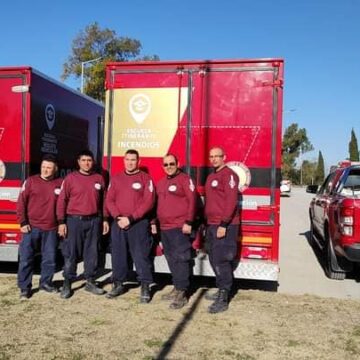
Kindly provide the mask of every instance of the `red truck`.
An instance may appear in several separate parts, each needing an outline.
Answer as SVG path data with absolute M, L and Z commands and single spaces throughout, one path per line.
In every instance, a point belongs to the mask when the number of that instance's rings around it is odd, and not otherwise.
M 16 203 L 22 182 L 30 175 L 38 172 L 43 153 L 52 153 L 58 157 L 60 175 L 63 176 L 74 168 L 76 154 L 84 148 L 90 148 L 101 162 L 102 154 L 102 127 L 104 115 L 104 109 L 103 105 L 90 98 L 75 91 L 29 67 L 0 67 L 0 218 L 0 261 L 18 261 L 18 244 L 20 240 L 19 226 L 16 222 Z
M 169 152 L 176 154 L 185 171 L 192 176 L 201 195 L 204 196 L 204 185 L 211 168 L 208 158 L 209 149 L 216 145 L 225 149 L 229 166 L 238 173 L 240 179 L 239 198 L 241 225 L 239 240 L 238 264 L 234 272 L 235 277 L 241 278 L 277 281 L 279 270 L 279 224 L 281 161 L 281 143 L 283 84 L 283 59 L 258 59 L 254 60 L 185 61 L 139 62 L 109 63 L 106 68 L 106 102 L 104 154 L 103 166 L 112 175 L 123 169 L 123 155 L 128 148 L 137 149 L 141 156 L 141 166 L 147 169 L 156 183 L 164 175 L 162 169 L 162 157 Z M 204 244 L 200 241 L 195 241 L 193 247 L 198 250 L 194 265 L 194 275 L 213 275 L 207 256 L 201 249 Z M 165 259 L 158 247 L 155 259 L 155 272 L 169 272 Z
M 318 190 L 314 187 L 309 187 L 309 192 L 316 193 L 315 197 L 311 201 L 309 210 L 310 222 L 310 240 L 321 249 L 326 257 L 326 273 L 329 278 L 339 280 L 345 279 L 346 273 L 352 271 L 354 264 L 360 264 L 360 163 L 356 163 L 348 161 L 342 161 L 338 166 L 332 167 L 330 173 Z

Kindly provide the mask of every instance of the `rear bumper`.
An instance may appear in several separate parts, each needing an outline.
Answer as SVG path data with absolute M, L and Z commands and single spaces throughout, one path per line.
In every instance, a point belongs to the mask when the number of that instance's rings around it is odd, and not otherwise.
M 18 245 L 0 245 L 0 261 L 9 262 L 17 262 L 18 260 Z
M 344 246 L 344 251 L 347 259 L 353 262 L 360 262 L 360 243 L 359 243 L 348 246 Z
M 279 273 L 279 264 L 255 259 L 244 259 L 239 262 L 234 270 L 234 277 L 238 279 L 246 279 L 270 281 L 278 281 Z M 214 276 L 214 273 L 212 269 L 207 255 L 200 253 L 194 258 L 193 269 L 193 274 L 201 276 Z M 167 262 L 164 255 L 160 256 L 156 256 L 154 260 L 154 271 L 160 273 L 170 273 Z M 105 268 L 110 269 L 111 267 L 111 255 L 107 253 L 106 259 Z

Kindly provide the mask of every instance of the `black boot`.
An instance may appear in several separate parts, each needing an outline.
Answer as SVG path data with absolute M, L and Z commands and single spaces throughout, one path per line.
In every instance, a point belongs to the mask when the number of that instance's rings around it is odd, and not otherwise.
M 97 285 L 94 280 L 90 279 L 88 280 L 87 281 L 85 287 L 85 291 L 87 291 L 93 294 L 97 295 L 101 295 L 105 294 L 105 290 L 97 286 Z
M 209 306 L 208 311 L 210 313 L 217 313 L 225 311 L 228 309 L 229 295 L 229 291 L 225 289 L 220 289 L 218 293 L 218 296 L 216 300 Z
M 109 293 L 106 294 L 106 298 L 107 298 L 111 299 L 121 295 L 125 293 L 126 292 L 126 288 L 124 286 L 121 282 L 114 282 L 112 289 Z
M 207 300 L 214 301 L 218 298 L 219 294 L 219 289 L 215 292 L 211 292 L 207 291 L 204 297 Z
M 148 283 L 142 283 L 141 286 L 140 303 L 149 303 L 151 299 L 150 287 Z
M 65 278 L 64 277 L 64 281 L 61 292 L 60 297 L 64 299 L 67 299 L 71 297 L 71 281 L 69 279 Z
M 168 301 L 174 300 L 176 295 L 176 289 L 174 286 L 171 291 L 162 295 L 161 298 L 161 300 Z
M 175 297 L 172 302 L 169 306 L 170 309 L 179 309 L 183 307 L 188 301 L 185 290 L 176 290 L 175 289 L 176 293 Z

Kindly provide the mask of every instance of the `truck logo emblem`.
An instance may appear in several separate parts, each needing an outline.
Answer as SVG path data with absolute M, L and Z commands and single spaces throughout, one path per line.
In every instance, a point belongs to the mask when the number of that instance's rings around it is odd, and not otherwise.
M 251 182 L 251 174 L 249 169 L 244 163 L 237 161 L 231 161 L 233 162 L 228 162 L 226 165 L 231 169 L 238 175 L 239 179 L 239 181 L 238 190 L 242 192 L 248 188 Z M 233 178 L 234 184 L 235 186 L 235 182 Z M 233 188 L 233 186 L 229 185 Z
M 147 95 L 143 94 L 136 94 L 130 99 L 129 104 L 129 110 L 132 117 L 137 124 L 142 124 L 151 111 L 151 103 L 150 99 Z
M 55 109 L 53 105 L 52 104 L 48 104 L 45 109 L 45 117 L 47 125 L 50 131 L 52 129 L 55 124 Z

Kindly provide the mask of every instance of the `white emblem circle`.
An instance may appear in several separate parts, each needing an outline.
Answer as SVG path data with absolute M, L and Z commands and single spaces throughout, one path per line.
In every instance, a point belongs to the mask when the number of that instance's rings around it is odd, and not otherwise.
M 54 191 L 55 195 L 59 195 L 61 191 L 61 189 L 60 188 L 56 188 Z
M 226 165 L 230 168 L 238 175 L 239 179 L 239 188 L 238 186 L 239 191 L 242 191 L 246 190 L 249 186 L 251 182 L 251 174 L 249 168 L 243 163 L 234 161 L 232 162 L 228 162 Z
M 169 191 L 171 192 L 175 192 L 177 190 L 177 186 L 175 185 L 170 185 L 168 188 Z
M 95 189 L 100 190 L 101 188 L 101 184 L 97 183 L 95 183 L 94 187 L 95 185 Z
M 212 188 L 213 187 L 217 187 L 218 185 L 218 181 L 217 180 L 213 180 L 211 183 Z
M 142 185 L 141 187 L 141 183 L 137 182 L 136 182 L 132 184 L 132 188 L 136 190 L 137 190 L 141 189 Z

